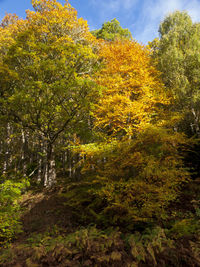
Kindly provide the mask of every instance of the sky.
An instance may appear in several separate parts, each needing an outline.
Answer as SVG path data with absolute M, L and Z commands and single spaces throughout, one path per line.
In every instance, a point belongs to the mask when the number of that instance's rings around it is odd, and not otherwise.
M 174 11 L 179 10 L 186 10 L 192 18 L 193 22 L 200 22 L 200 0 L 69 0 L 69 3 L 78 11 L 78 17 L 82 17 L 88 21 L 89 28 L 92 30 L 101 28 L 102 24 L 107 21 L 109 21 L 114 18 L 118 20 L 123 28 L 128 28 L 131 32 L 133 37 L 139 42 L 145 44 L 157 37 L 158 37 L 158 30 L 160 22 L 164 19 L 165 16 Z M 19 16 L 25 18 L 25 10 L 32 9 L 31 0 L 0 0 L 0 20 L 4 17 L 5 13 L 15 13 Z M 65 0 L 57 0 L 64 5 Z

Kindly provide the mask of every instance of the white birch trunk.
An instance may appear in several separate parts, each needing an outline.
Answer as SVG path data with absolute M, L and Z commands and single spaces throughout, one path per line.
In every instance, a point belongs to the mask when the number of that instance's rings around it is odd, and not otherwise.
M 200 137 L 200 133 L 199 118 L 199 114 L 198 110 L 197 113 L 193 107 L 191 110 L 194 117 L 194 124 L 196 133 L 198 137 Z
M 9 159 L 10 157 L 9 152 L 11 139 L 10 138 L 11 132 L 11 128 L 9 123 L 7 124 L 6 139 L 6 148 L 4 160 L 3 167 L 3 174 L 5 175 L 8 169 L 9 165 Z
M 27 168 L 26 159 L 25 160 L 27 149 L 27 142 L 25 133 L 23 129 L 21 130 L 22 140 L 22 157 L 21 155 L 22 159 L 22 168 L 23 176 L 26 177 L 26 172 Z
M 44 179 L 44 186 L 49 188 L 53 186 L 56 182 L 56 177 L 55 162 L 54 153 L 54 149 L 51 143 L 47 145 L 46 158 L 46 163 Z

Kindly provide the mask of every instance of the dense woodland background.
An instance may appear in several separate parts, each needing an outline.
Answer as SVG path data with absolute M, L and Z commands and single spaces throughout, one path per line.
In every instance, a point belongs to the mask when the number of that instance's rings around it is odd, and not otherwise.
M 0 247 L 0 266 L 171 266 L 200 266 L 200 100 L 200 23 L 193 23 L 187 12 L 177 11 L 167 16 L 161 23 L 159 29 L 159 37 L 145 45 L 139 44 L 127 29 L 123 29 L 117 19 L 104 23 L 101 29 L 90 32 L 86 21 L 77 17 L 77 13 L 67 0 L 64 6 L 54 0 L 32 0 L 34 11 L 27 11 L 27 19 L 20 19 L 15 15 L 7 14 L 1 22 L 0 29 Z

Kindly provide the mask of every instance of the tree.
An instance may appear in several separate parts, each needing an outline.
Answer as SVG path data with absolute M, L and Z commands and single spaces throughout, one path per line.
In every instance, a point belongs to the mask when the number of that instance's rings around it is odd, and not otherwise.
M 95 106 L 94 115 L 96 119 L 95 126 L 101 128 L 108 128 L 110 133 L 115 135 L 122 132 L 122 135 L 133 135 L 134 132 L 140 131 L 148 125 L 158 116 L 157 110 L 159 105 L 168 103 L 169 101 L 163 89 L 163 85 L 158 78 L 160 73 L 152 66 L 148 49 L 147 49 L 136 42 L 126 40 L 128 41 L 118 41 L 105 45 L 103 43 L 100 54 L 104 58 L 105 66 L 97 76 L 97 83 L 104 87 L 103 93 L 103 97 L 99 99 L 99 104 Z
M 127 29 L 123 29 L 120 25 L 119 21 L 115 19 L 113 19 L 109 22 L 106 22 L 103 24 L 101 29 L 92 31 L 92 34 L 98 39 L 103 39 L 109 41 L 113 41 L 117 39 L 128 39 L 128 40 L 132 39 L 132 36 L 129 30 Z
M 81 147 L 83 155 L 86 159 L 83 171 L 86 171 L 92 185 L 90 191 L 100 204 L 95 207 L 96 217 L 108 222 L 117 223 L 125 223 L 132 224 L 137 221 L 150 221 L 154 218 L 159 218 L 165 215 L 165 209 L 169 203 L 177 197 L 179 188 L 182 183 L 187 180 L 188 174 L 183 167 L 183 163 L 178 150 L 179 146 L 185 143 L 184 137 L 180 134 L 169 130 L 165 127 L 165 120 L 170 119 L 170 115 L 166 112 L 166 108 L 170 100 L 160 79 L 160 74 L 152 64 L 150 54 L 148 49 L 135 42 L 126 40 L 103 44 L 100 55 L 104 58 L 104 66 L 98 74 L 96 79 L 98 84 L 102 86 L 102 94 L 93 111 L 95 130 L 99 133 L 102 138 L 100 142 L 92 144 L 85 145 Z
M 166 88 L 172 92 L 174 99 L 173 109 L 181 114 L 182 114 L 182 119 L 177 126 L 179 130 L 182 130 L 190 136 L 195 134 L 200 136 L 200 115 L 199 111 L 200 105 L 200 96 L 199 92 L 200 80 L 200 27 L 199 23 L 193 23 L 189 15 L 185 12 L 176 11 L 165 18 L 159 27 L 160 39 L 151 44 L 154 51 L 154 57 L 157 63 L 157 67 L 162 73 L 162 78 L 166 86 Z
M 2 112 L 13 122 L 32 132 L 37 139 L 37 143 L 44 142 L 46 158 L 45 169 L 45 186 L 50 186 L 56 181 L 54 150 L 55 143 L 60 135 L 67 129 L 73 128 L 76 123 L 81 120 L 84 113 L 84 109 L 88 104 L 88 96 L 94 88 L 94 84 L 89 77 L 96 67 L 97 56 L 92 52 L 95 45 L 94 37 L 88 31 L 87 23 L 81 19 L 77 19 L 76 12 L 67 1 L 64 6 L 54 0 L 33 0 L 32 3 L 35 11 L 27 11 L 26 27 L 17 34 L 7 52 L 3 57 L 0 68 L 1 70 L 1 96 Z

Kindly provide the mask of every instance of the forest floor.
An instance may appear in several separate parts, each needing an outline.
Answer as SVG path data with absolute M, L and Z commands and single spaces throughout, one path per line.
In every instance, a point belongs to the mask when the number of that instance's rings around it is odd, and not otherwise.
M 79 266 L 103 266 L 123 267 L 148 266 L 174 267 L 181 266 L 196 267 L 200 266 L 200 200 L 200 180 L 197 179 L 189 184 L 184 190 L 178 201 L 170 206 L 170 214 L 174 215 L 164 222 L 160 223 L 159 230 L 156 237 L 150 234 L 146 240 L 142 235 L 139 241 L 133 238 L 133 232 L 129 232 L 129 239 L 117 228 L 107 232 L 95 226 L 84 224 L 77 220 L 77 213 L 72 207 L 67 204 L 67 200 L 62 187 L 53 190 L 39 191 L 30 191 L 23 195 L 20 203 L 22 210 L 22 231 L 8 248 L 0 249 L 0 266 L 5 267 L 13 266 L 18 267 L 27 267 L 58 266 L 62 267 Z M 127 240 L 132 240 L 136 240 L 127 245 Z

